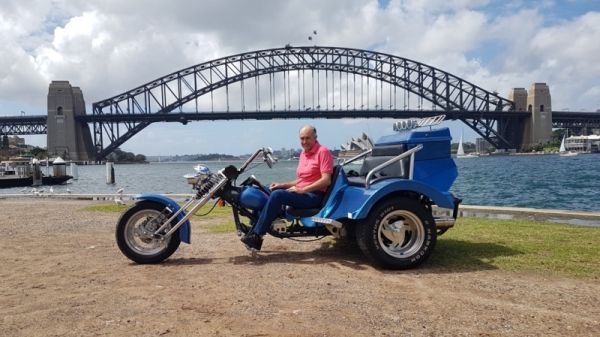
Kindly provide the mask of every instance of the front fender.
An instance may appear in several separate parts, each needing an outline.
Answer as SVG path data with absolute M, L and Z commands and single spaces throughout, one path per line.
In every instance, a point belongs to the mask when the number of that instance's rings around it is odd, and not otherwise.
M 372 207 L 381 200 L 392 194 L 397 192 L 408 191 L 424 195 L 433 201 L 438 207 L 454 209 L 454 197 L 450 192 L 444 191 L 440 191 L 425 183 L 416 180 L 394 179 L 384 179 L 373 184 L 367 189 L 362 187 L 350 186 L 344 191 L 344 196 L 341 202 L 350 201 L 351 207 L 347 208 L 347 217 L 353 219 L 363 219 L 367 217 Z
M 157 194 L 141 194 L 135 196 L 134 199 L 139 200 L 144 200 L 149 201 L 156 202 L 168 207 L 175 213 L 181 208 L 174 200 L 164 196 Z M 179 232 L 180 240 L 186 243 L 190 244 L 190 236 L 191 232 L 190 223 L 188 219 L 180 228 Z M 185 210 L 178 215 L 177 219 L 180 220 L 185 217 Z

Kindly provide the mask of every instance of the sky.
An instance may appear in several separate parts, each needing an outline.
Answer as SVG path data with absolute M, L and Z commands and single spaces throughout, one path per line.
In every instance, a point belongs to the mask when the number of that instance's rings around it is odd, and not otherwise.
M 2 0 L 0 7 L 0 115 L 45 115 L 48 84 L 53 80 L 66 80 L 82 89 L 89 114 L 92 104 L 183 68 L 217 58 L 258 49 L 313 44 L 375 50 L 419 61 L 444 70 L 507 97 L 510 88 L 528 87 L 535 82 L 545 82 L 550 86 L 553 110 L 596 111 L 600 106 L 600 0 L 501 0 L 496 1 L 476 0 L 226 0 L 211 1 L 111 0 Z M 261 146 L 299 148 L 297 132 L 305 123 L 317 126 L 320 142 L 333 149 L 364 132 L 375 139 L 392 131 L 392 120 L 384 119 L 317 120 L 231 121 L 152 124 L 121 146 L 122 150 L 149 155 L 212 153 L 245 154 Z M 477 134 L 460 122 L 446 122 L 456 142 L 463 132 L 466 139 L 473 141 Z M 26 136 L 28 143 L 45 147 L 45 136 Z M 314 30 L 319 32 L 311 42 L 307 38 Z

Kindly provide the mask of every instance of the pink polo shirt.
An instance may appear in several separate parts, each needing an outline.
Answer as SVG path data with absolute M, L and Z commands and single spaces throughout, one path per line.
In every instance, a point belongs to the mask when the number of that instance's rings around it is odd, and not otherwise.
M 333 157 L 329 150 L 325 147 L 320 145 L 318 141 L 317 141 L 309 152 L 303 151 L 300 155 L 299 162 L 296 173 L 297 175 L 297 182 L 296 186 L 301 188 L 309 185 L 321 178 L 321 174 L 324 173 L 333 174 Z M 326 188 L 321 191 L 326 192 Z

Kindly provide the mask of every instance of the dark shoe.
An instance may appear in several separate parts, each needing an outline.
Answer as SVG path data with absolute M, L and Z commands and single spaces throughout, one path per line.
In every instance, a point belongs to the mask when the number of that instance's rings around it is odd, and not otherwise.
M 241 240 L 246 246 L 249 250 L 253 250 L 260 251 L 261 249 L 262 244 L 263 240 L 262 237 L 253 232 L 249 232 L 241 238 Z

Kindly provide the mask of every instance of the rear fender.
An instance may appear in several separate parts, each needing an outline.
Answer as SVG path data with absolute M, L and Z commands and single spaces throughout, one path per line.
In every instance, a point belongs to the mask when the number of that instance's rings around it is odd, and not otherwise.
M 142 194 L 135 196 L 136 201 L 137 200 L 152 201 L 163 205 L 167 207 L 174 213 L 178 211 L 181 207 L 174 200 L 164 196 L 157 194 Z M 190 223 L 188 219 L 179 229 L 180 240 L 186 243 L 190 244 L 190 236 L 191 232 Z M 177 217 L 178 221 L 184 218 L 186 214 L 184 210 Z
M 415 180 L 393 179 L 386 179 L 371 185 L 369 189 L 365 189 L 365 196 L 369 196 L 363 199 L 362 205 L 353 211 L 348 213 L 348 217 L 352 219 L 363 219 L 367 217 L 373 206 L 390 195 L 399 192 L 413 192 L 424 196 L 428 198 L 440 208 L 454 209 L 454 197 L 449 191 L 440 191 L 425 183 Z M 369 190 L 374 190 L 374 193 L 368 193 Z

